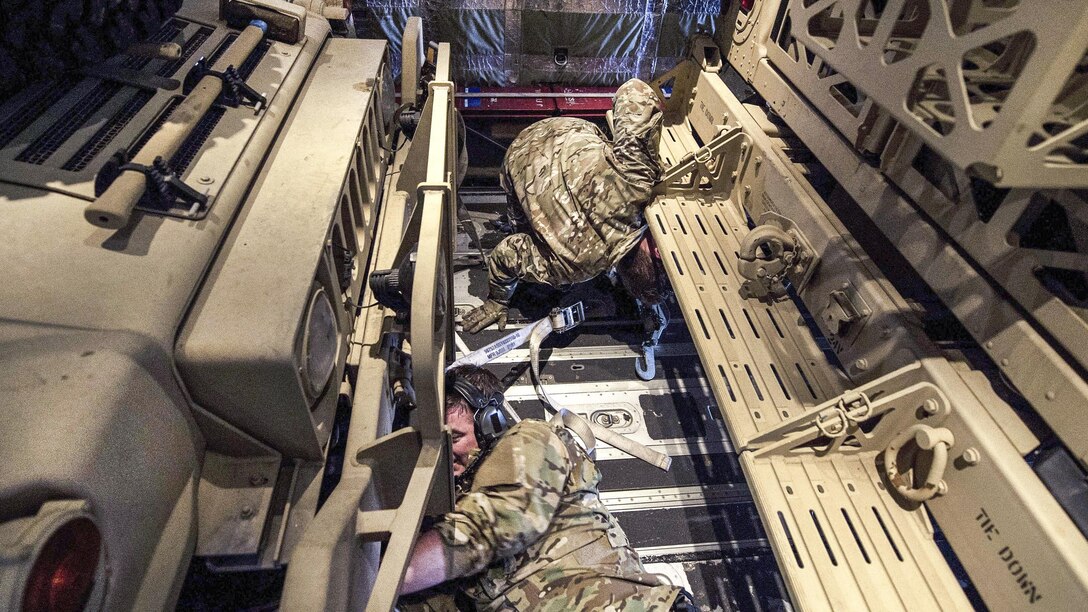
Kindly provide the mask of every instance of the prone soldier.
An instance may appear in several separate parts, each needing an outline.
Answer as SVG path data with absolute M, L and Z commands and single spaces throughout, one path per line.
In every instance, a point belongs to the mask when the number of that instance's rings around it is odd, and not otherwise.
M 503 402 L 499 380 L 492 373 L 474 366 L 459 366 L 447 374 L 446 414 L 453 436 L 454 471 L 459 480 L 456 508 L 418 538 L 402 588 L 402 593 L 413 593 L 460 577 L 457 596 L 469 601 L 460 603 L 482 610 L 578 610 L 659 611 L 692 609 L 690 596 L 680 588 L 665 583 L 659 575 L 648 573 L 613 515 L 600 500 L 598 484 L 602 476 L 577 437 L 561 425 L 526 418 L 504 432 L 505 415 L 496 429 L 493 415 L 500 414 Z M 456 609 L 452 595 L 446 591 L 413 603 L 402 597 L 401 609 Z

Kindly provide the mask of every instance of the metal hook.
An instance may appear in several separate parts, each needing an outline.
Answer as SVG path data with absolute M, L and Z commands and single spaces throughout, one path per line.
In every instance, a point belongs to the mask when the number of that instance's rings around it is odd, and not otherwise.
M 640 379 L 647 381 L 652 380 L 656 374 L 656 366 L 654 354 L 655 352 L 655 346 L 647 342 L 642 345 L 642 355 L 636 358 L 635 368 L 636 372 Z

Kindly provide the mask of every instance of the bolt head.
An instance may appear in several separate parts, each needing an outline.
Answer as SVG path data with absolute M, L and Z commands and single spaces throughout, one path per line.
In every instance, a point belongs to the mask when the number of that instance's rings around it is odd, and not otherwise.
M 981 458 L 981 454 L 975 447 L 969 447 L 961 455 L 962 460 L 968 465 L 977 465 Z
M 924 401 L 922 408 L 924 412 L 929 415 L 933 415 L 937 413 L 939 409 L 939 405 L 937 401 L 933 399 L 928 399 Z
M 239 515 L 241 519 L 246 520 L 251 520 L 256 514 L 255 507 L 248 505 L 242 507 Z

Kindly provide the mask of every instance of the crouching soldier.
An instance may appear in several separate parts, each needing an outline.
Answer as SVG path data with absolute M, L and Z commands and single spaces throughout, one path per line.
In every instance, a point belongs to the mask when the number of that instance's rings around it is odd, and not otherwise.
M 456 367 L 447 377 L 446 420 L 453 433 L 454 470 L 458 481 L 458 498 L 454 509 L 418 538 L 401 591 L 411 593 L 459 578 L 456 588 L 405 608 L 456 609 L 451 590 L 456 590 L 460 605 L 482 610 L 588 610 L 649 611 L 687 610 L 692 601 L 685 591 L 664 582 L 657 574 L 648 574 L 615 518 L 600 500 L 598 489 L 601 473 L 574 436 L 562 426 L 527 418 L 503 433 L 492 417 L 502 404 L 501 386 L 494 374 L 474 366 Z
M 506 154 L 500 179 L 508 198 L 515 233 L 504 238 L 488 256 L 489 296 L 485 303 L 464 316 L 463 328 L 472 334 L 493 323 L 504 329 L 508 304 L 520 280 L 562 288 L 594 278 L 614 267 L 627 290 L 645 306 L 660 303 L 667 286 L 662 269 L 653 262 L 654 248 L 646 229 L 643 211 L 653 197 L 652 190 L 661 173 L 658 152 L 662 118 L 660 101 L 652 87 L 637 79 L 626 82 L 616 92 L 613 109 L 614 140 L 610 142 L 594 124 L 577 118 L 553 118 L 537 122 L 518 135 Z

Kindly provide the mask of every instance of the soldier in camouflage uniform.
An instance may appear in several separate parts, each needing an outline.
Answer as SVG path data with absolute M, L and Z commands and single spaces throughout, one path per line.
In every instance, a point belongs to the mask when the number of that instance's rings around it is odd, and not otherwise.
M 497 321 L 504 328 L 507 306 L 520 280 L 562 287 L 591 279 L 622 262 L 638 247 L 649 253 L 643 211 L 652 198 L 652 189 L 660 174 L 658 147 L 662 117 L 659 98 L 650 86 L 636 78 L 622 85 L 616 92 L 613 109 L 614 140 L 610 143 L 600 130 L 590 122 L 574 118 L 550 118 L 531 125 L 514 140 L 506 155 L 500 180 L 508 196 L 516 232 L 502 240 L 488 256 L 489 298 L 483 305 L 465 315 L 463 326 L 471 334 Z M 624 265 L 616 267 L 629 291 Z M 651 303 L 655 296 L 635 296 Z
M 690 601 L 680 588 L 668 585 L 658 575 L 647 573 L 615 518 L 601 501 L 597 487 L 602 475 L 576 439 L 565 427 L 529 418 L 512 427 L 468 472 L 474 472 L 468 492 L 459 496 L 455 509 L 419 537 L 401 592 L 410 593 L 449 580 L 465 577 L 458 585 L 461 598 L 467 597 L 477 610 L 560 610 L 668 611 L 678 602 Z M 465 401 L 450 393 L 447 403 L 448 422 L 454 433 L 455 466 L 471 463 L 459 455 L 473 455 L 476 444 L 459 444 L 458 434 L 473 426 Z M 489 371 L 466 365 L 456 372 L 486 393 L 500 389 L 498 380 Z M 401 602 L 401 609 L 456 609 L 449 593 L 410 605 Z

